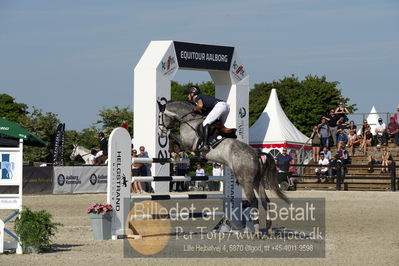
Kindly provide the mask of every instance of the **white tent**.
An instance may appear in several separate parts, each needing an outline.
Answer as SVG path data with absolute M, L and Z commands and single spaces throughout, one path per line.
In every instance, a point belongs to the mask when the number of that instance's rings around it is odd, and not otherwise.
M 372 108 L 366 120 L 368 120 L 367 121 L 371 128 L 371 132 L 374 136 L 376 134 L 375 131 L 376 125 L 378 124 L 378 120 L 380 117 L 376 110 L 375 106 L 372 106 Z M 362 133 L 361 132 L 361 126 L 359 130 L 358 129 L 358 134 Z
M 268 152 L 273 149 L 279 149 L 284 148 L 299 149 L 306 143 L 309 138 L 302 133 L 293 125 L 284 112 L 277 97 L 276 89 L 272 89 L 268 102 L 263 112 L 256 122 L 251 127 L 249 130 L 249 141 L 250 145 L 256 148 L 260 148 Z M 309 141 L 305 148 L 307 149 L 311 149 Z

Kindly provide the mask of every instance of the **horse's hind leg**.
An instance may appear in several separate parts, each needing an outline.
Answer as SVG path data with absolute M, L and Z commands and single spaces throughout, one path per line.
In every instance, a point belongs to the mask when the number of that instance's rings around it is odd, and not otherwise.
M 268 210 L 269 212 L 269 207 L 270 199 L 268 198 L 266 194 L 265 189 L 261 183 L 261 185 L 259 191 L 259 197 L 260 195 L 262 205 L 266 213 L 266 228 L 267 232 L 268 232 L 272 225 L 272 223 L 270 219 L 269 220 L 269 215 Z
M 247 183 L 243 185 L 244 192 L 248 201 L 249 201 L 251 210 L 252 209 L 255 209 L 258 213 L 259 216 L 258 204 L 258 200 L 255 194 L 254 188 L 252 183 Z M 260 231 L 259 224 L 259 219 L 255 219 L 251 222 L 253 222 L 256 235 L 257 233 L 258 235 Z M 251 214 L 253 212 L 252 210 Z

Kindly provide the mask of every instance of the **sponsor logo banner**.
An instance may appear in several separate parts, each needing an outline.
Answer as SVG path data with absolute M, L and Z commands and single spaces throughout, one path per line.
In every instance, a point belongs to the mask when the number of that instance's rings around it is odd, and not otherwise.
M 19 152 L 14 150 L 16 148 L 11 148 L 9 149 L 13 149 L 13 151 L 8 150 L 6 151 L 0 151 L 0 185 L 4 186 L 7 185 L 14 185 L 16 186 L 20 184 L 22 177 L 22 168 L 21 166 L 22 164 Z
M 176 58 L 174 55 L 167 55 L 161 62 L 161 69 L 164 76 L 172 74 L 176 69 L 177 69 Z
M 14 162 L 10 162 L 10 154 L 6 153 L 2 154 L 1 155 L 1 159 L 0 164 L 1 174 L 0 178 L 3 179 L 12 179 L 13 177 L 14 169 L 15 167 Z
M 238 81 L 240 81 L 247 76 L 246 70 L 242 64 L 236 60 L 234 60 L 232 64 L 231 72 L 234 78 Z
M 98 193 L 107 191 L 107 166 L 69 166 L 63 167 L 54 167 L 54 180 L 53 182 L 54 186 L 53 190 L 53 194 L 76 193 Z
M 229 71 L 234 51 L 234 47 L 222 46 L 200 44 L 180 42 L 174 42 L 175 49 L 178 63 L 179 67 L 184 68 L 190 68 L 214 70 L 220 70 Z

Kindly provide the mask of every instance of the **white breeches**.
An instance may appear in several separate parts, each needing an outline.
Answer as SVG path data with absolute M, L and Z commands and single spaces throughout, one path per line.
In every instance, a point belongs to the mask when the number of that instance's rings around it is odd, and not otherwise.
M 101 149 L 100 151 L 96 153 L 95 158 L 96 159 L 103 155 L 103 151 Z
M 226 121 L 229 113 L 230 111 L 230 105 L 224 102 L 218 102 L 207 116 L 203 122 L 203 126 L 206 126 L 207 124 L 211 124 L 218 119 L 221 121 L 223 125 Z

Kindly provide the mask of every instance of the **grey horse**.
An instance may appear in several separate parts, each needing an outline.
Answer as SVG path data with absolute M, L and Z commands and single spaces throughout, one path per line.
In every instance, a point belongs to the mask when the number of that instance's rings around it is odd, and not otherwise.
M 268 204 L 270 201 L 265 192 L 266 187 L 271 188 L 282 199 L 288 203 L 288 200 L 284 193 L 280 190 L 276 176 L 276 166 L 273 157 L 269 154 L 258 152 L 247 144 L 232 138 L 227 138 L 215 147 L 205 154 L 201 154 L 201 157 L 210 161 L 224 164 L 231 168 L 237 181 L 242 187 L 246 197 L 250 204 L 250 207 L 258 209 L 258 202 L 255 192 L 256 190 L 260 196 L 262 205 L 266 212 L 268 212 Z M 180 134 L 170 133 L 170 137 L 177 141 L 183 149 L 196 152 L 199 143 L 202 139 L 197 132 L 198 125 L 204 120 L 204 116 L 193 111 L 193 103 L 186 101 L 169 101 L 164 104 L 158 103 L 160 111 L 158 125 L 159 130 L 158 134 L 162 137 L 166 137 L 169 129 L 173 128 L 177 122 L 180 122 Z M 255 233 L 259 233 L 259 220 L 254 220 Z M 271 226 L 271 221 L 267 220 L 266 225 L 267 231 Z

